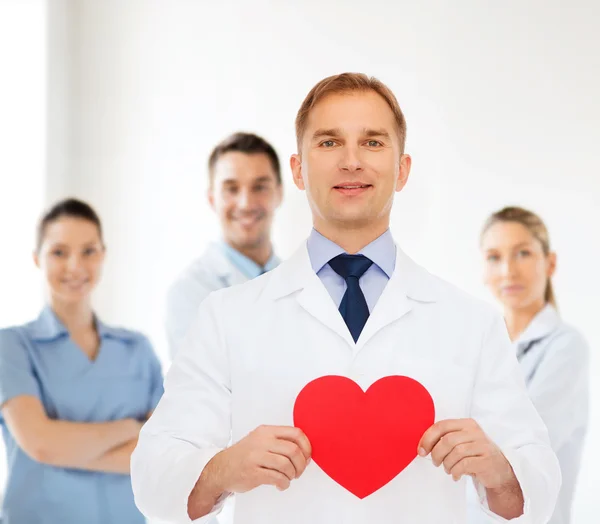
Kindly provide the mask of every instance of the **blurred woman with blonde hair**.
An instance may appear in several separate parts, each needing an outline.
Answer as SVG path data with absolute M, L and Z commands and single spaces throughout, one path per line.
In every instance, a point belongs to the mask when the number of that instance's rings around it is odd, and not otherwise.
M 532 400 L 548 429 L 551 442 L 560 462 L 562 473 L 562 486 L 551 524 L 569 524 L 573 496 L 580 464 L 584 438 L 588 424 L 588 367 L 589 349 L 582 335 L 574 328 L 566 324 L 559 315 L 552 280 L 556 267 L 557 257 L 550 247 L 548 230 L 542 220 L 533 212 L 517 207 L 507 207 L 490 215 L 482 229 L 480 244 L 484 260 L 484 276 L 485 284 L 502 306 L 507 327 Z

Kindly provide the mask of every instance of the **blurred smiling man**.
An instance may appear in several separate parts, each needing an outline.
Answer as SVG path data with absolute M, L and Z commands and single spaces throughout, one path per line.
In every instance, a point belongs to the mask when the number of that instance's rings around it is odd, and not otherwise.
M 171 357 L 177 352 L 202 301 L 213 291 L 245 282 L 276 267 L 280 261 L 273 252 L 271 232 L 274 215 L 282 200 L 282 189 L 280 163 L 274 148 L 262 138 L 254 134 L 240 132 L 229 136 L 214 148 L 208 160 L 209 182 L 208 200 L 220 222 L 221 240 L 209 245 L 202 256 L 193 262 L 174 283 L 168 292 L 166 317 L 168 341 Z

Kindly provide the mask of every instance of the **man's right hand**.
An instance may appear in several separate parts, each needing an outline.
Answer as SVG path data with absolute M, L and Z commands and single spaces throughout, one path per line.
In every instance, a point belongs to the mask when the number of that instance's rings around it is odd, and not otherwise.
M 224 492 L 245 492 L 253 489 L 261 485 L 272 485 L 281 490 L 285 490 L 290 486 L 290 482 L 302 475 L 308 463 L 311 453 L 311 446 L 305 434 L 298 428 L 286 426 L 260 426 L 234 445 L 218 454 L 213 458 L 215 469 L 218 475 L 216 484 L 221 486 Z
M 188 500 L 188 512 L 190 517 L 194 519 L 209 513 L 217 499 L 224 493 L 243 493 L 262 485 L 272 485 L 282 491 L 287 489 L 292 481 L 302 475 L 309 461 L 311 453 L 311 446 L 305 434 L 298 428 L 286 426 L 260 426 L 238 442 L 215 455 L 205 467 Z

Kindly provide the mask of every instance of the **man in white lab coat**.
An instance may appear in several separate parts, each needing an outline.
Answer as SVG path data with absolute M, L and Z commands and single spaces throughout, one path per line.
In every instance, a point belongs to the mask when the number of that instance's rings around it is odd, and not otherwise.
M 212 294 L 201 307 L 187 340 L 168 372 L 163 399 L 142 431 L 132 459 L 132 482 L 138 508 L 148 517 L 179 523 L 211 520 L 231 493 L 236 493 L 235 524 L 272 524 L 393 523 L 444 524 L 463 523 L 466 518 L 466 478 L 471 476 L 477 488 L 481 512 L 493 522 L 545 523 L 552 513 L 560 483 L 560 472 L 544 426 L 527 395 L 502 319 L 490 308 L 435 277 L 411 260 L 393 241 L 388 222 L 395 192 L 402 190 L 408 178 L 412 159 L 404 153 L 406 124 L 395 97 L 384 84 L 360 74 L 344 74 L 322 80 L 306 97 L 295 120 L 299 152 L 290 159 L 295 183 L 306 192 L 313 215 L 314 231 L 293 257 L 273 271 L 246 284 Z M 392 383 L 412 383 L 411 395 L 389 390 L 395 401 L 372 392 Z M 306 403 L 306 392 L 325 382 L 332 388 L 349 384 L 353 394 L 324 389 Z M 323 403 L 332 410 L 323 418 Z M 400 464 L 398 454 L 411 459 Z
M 182 343 L 202 301 L 213 291 L 245 282 L 277 266 L 280 259 L 274 254 L 271 238 L 271 231 L 274 215 L 282 200 L 282 187 L 279 159 L 272 145 L 255 134 L 239 132 L 226 138 L 213 149 L 208 161 L 209 183 L 208 197 L 210 205 L 218 217 L 221 229 L 221 240 L 209 245 L 202 256 L 192 262 L 171 286 L 167 294 L 166 313 L 166 328 L 170 354 L 172 358 Z

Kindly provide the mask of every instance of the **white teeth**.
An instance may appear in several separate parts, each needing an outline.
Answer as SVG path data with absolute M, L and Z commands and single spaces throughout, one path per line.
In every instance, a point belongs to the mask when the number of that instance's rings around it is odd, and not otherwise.
M 363 185 L 357 185 L 355 186 L 338 186 L 341 188 L 345 189 L 349 189 L 364 188 L 368 186 Z

